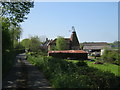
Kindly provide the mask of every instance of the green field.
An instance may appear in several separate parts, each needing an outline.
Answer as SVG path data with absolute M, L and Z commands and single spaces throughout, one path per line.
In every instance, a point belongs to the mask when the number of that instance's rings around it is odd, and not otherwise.
M 113 73 L 118 76 L 119 75 L 120 77 L 120 71 L 119 73 L 120 66 L 112 64 L 105 63 L 101 65 L 102 64 L 93 64 L 93 62 L 87 61 L 88 66 L 93 67 L 95 67 L 101 70 L 105 71 L 109 71 Z
M 101 65 L 102 64 L 93 64 L 94 62 L 89 61 L 85 61 L 88 65 L 88 66 L 97 68 L 103 71 L 111 71 L 109 72 L 116 74 L 114 75 L 120 76 L 120 66 L 112 64 L 105 63 Z M 67 61 L 75 63 L 80 62 L 77 60 L 67 60 Z

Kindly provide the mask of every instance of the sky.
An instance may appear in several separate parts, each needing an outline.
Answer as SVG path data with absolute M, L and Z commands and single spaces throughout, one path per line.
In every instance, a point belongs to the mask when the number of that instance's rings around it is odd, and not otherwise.
M 44 38 L 46 37 L 49 39 L 54 39 L 58 36 L 62 36 L 66 38 L 68 38 L 70 37 L 72 32 L 70 31 L 72 28 L 72 26 L 74 26 L 79 40 L 79 42 L 113 42 L 117 40 L 118 40 L 118 3 L 116 2 L 35 2 L 34 5 L 35 3 L 34 9 L 33 7 L 28 15 L 27 14 L 28 19 L 24 22 L 21 24 L 23 31 L 21 39 L 29 38 L 30 36 L 34 36 L 36 35 L 42 37 L 40 38 Z

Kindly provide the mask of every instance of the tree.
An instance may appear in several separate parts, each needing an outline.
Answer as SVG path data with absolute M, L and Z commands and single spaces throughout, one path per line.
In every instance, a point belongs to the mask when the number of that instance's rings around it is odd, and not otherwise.
M 33 36 L 31 37 L 30 38 L 30 50 L 32 50 L 34 52 L 38 52 L 39 51 L 39 47 L 41 43 L 39 37 L 37 36 Z
M 112 48 L 120 49 L 120 41 L 114 41 L 114 42 L 110 44 Z
M 13 46 L 15 49 L 15 46 L 18 41 L 19 38 L 20 40 L 21 31 L 22 33 L 21 29 L 22 31 L 20 24 L 21 22 L 25 22 L 23 21 L 28 18 L 26 16 L 29 12 L 30 14 L 30 8 L 34 7 L 34 2 L 29 2 L 32 0 L 19 0 L 19 2 L 13 1 L 14 0 L 9 0 L 9 2 L 2 1 L 1 4 L 2 9 L 1 18 L 0 16 L 1 21 L 7 24 L 8 25 L 2 25 L 2 33 L 5 28 L 5 30 L 9 30 L 8 33 L 9 31 L 11 41 L 12 41 Z M 6 37 L 4 35 L 2 39 Z M 5 21 L 6 20 L 8 21 Z
M 0 22 L 2 26 L 2 62 L 3 76 L 7 71 L 8 73 L 9 68 L 12 67 L 14 58 L 14 52 L 15 44 L 17 47 L 18 41 L 18 40 L 20 37 L 22 30 L 21 32 L 21 28 L 20 23 L 24 22 L 25 18 L 26 19 L 28 18 L 26 17 L 29 12 L 30 12 L 30 7 L 31 9 L 34 5 L 33 4 L 35 3 L 31 2 L 24 2 L 27 1 L 31 1 L 29 0 L 19 0 L 19 2 L 10 2 L 14 0 L 9 0 L 9 2 L 5 2 L 2 0 L 0 3 L 1 3 L 0 6 L 1 4 L 0 10 L 2 6 L 2 13 L 0 15 Z
M 12 2 L 14 0 L 9 0 L 10 2 L 1 2 L 2 6 L 2 16 L 7 17 L 12 24 L 17 25 L 22 22 L 25 22 L 23 21 L 28 18 L 26 16 L 29 12 L 30 14 L 30 8 L 34 7 L 34 2 L 29 2 L 32 0 L 21 0 L 18 2 Z
M 119 60 L 120 62 L 120 55 L 118 50 L 112 50 L 106 49 L 103 54 L 101 58 L 103 59 L 103 61 L 111 63 L 119 64 L 120 66 Z
M 5 52 L 7 49 L 7 51 L 11 49 L 12 48 L 12 44 L 11 35 L 9 34 L 11 34 L 9 29 L 10 25 L 10 23 L 8 19 L 6 18 L 0 18 L 3 20 L 1 21 L 0 22 L 2 26 L 2 52 Z
M 24 20 L 28 18 L 26 16 L 30 11 L 30 7 L 31 9 L 34 5 L 34 3 L 32 2 L 26 2 L 24 1 L 23 3 L 23 0 L 20 0 L 20 2 L 1 2 L 2 7 L 2 11 L 1 16 L 3 17 L 0 17 L 2 25 L 2 31 L 3 35 L 2 37 L 2 41 L 4 41 L 3 43 L 5 46 L 5 42 L 8 42 L 4 40 L 8 40 L 8 38 L 6 39 L 5 37 L 9 37 L 9 40 L 10 38 L 12 44 L 11 44 L 14 48 L 15 47 L 14 44 L 15 46 L 18 41 L 19 38 L 20 40 L 21 31 L 22 33 L 20 23 L 24 21 Z M 7 35 L 6 34 L 8 35 L 7 32 L 8 34 L 9 32 L 9 36 L 5 36 Z M 14 0 L 10 0 L 8 1 L 12 1 Z M 29 1 L 31 0 L 27 0 L 25 1 Z M 11 43 L 7 44 L 9 45 Z M 9 31 L 6 31 L 7 30 Z
M 80 46 L 81 51 L 82 49 L 83 51 L 84 46 L 82 43 Z
M 21 45 L 25 47 L 25 49 L 30 49 L 30 45 L 31 41 L 29 38 L 25 38 L 27 39 L 23 39 L 21 42 Z
M 66 44 L 68 43 L 66 43 L 64 38 L 62 36 L 58 36 L 56 42 L 56 49 L 59 50 L 65 50 L 66 48 Z
M 22 29 L 20 25 L 19 26 L 15 26 L 13 25 L 10 30 L 11 34 L 11 38 L 13 43 L 14 48 L 16 48 L 16 44 L 17 46 L 20 42 L 19 39 L 20 41 L 20 37 L 22 33 Z

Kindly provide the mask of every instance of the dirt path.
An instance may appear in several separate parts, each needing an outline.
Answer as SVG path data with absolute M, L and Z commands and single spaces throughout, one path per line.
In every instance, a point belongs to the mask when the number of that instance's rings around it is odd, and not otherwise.
M 5 88 L 28 88 L 32 89 L 31 88 L 36 90 L 38 88 L 51 88 L 48 81 L 46 80 L 44 76 L 36 67 L 32 65 L 26 60 L 25 59 L 25 55 L 24 53 L 22 54 L 18 54 L 20 55 L 16 56 L 16 63 L 12 69 L 8 74 L 6 78 L 5 79 L 4 78 L 2 82 L 2 86 L 3 90 Z

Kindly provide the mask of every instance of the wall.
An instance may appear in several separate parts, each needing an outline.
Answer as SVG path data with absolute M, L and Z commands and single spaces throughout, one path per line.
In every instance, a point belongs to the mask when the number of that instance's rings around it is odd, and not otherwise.
M 71 59 L 86 60 L 88 59 L 88 54 L 86 53 L 48 53 L 49 56 L 52 56 L 57 58 L 68 59 L 68 58 Z

